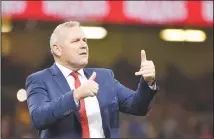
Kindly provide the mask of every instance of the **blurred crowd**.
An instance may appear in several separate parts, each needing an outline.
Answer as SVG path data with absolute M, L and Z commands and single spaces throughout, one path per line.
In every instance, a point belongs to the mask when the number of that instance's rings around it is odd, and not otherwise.
M 147 117 L 141 117 L 131 116 L 124 114 L 120 114 L 121 130 L 121 137 L 124 138 L 130 137 L 131 138 L 138 138 L 142 137 L 151 138 L 155 138 L 159 137 L 168 138 L 178 137 L 185 138 L 213 138 L 213 128 L 212 113 L 205 114 L 201 113 L 196 113 L 198 112 L 193 113 L 186 111 L 178 104 L 171 102 L 166 104 L 154 104 L 152 109 L 149 113 Z M 6 116 L 2 116 L 2 138 L 16 137 L 27 138 L 35 138 L 37 134 L 35 130 L 28 126 L 21 124 L 23 123 L 16 122 L 14 126 L 11 122 L 12 117 Z
M 135 117 L 124 115 L 126 118 L 121 119 L 121 136 L 125 138 L 125 137 L 136 138 L 144 137 L 147 138 L 177 138 L 175 137 L 184 138 L 213 138 L 213 126 L 212 115 L 211 113 L 207 114 L 187 111 L 183 108 L 177 103 L 171 102 L 167 102 L 167 100 L 163 100 L 165 104 L 155 104 L 152 109 L 149 113 L 147 117 Z
M 213 106 L 212 87 L 212 73 L 199 79 L 195 79 L 191 81 L 189 81 L 180 73 L 173 66 L 169 66 L 167 73 L 164 78 L 159 79 L 160 92 L 157 94 L 152 107 L 147 116 L 143 117 L 128 115 L 120 113 L 121 137 L 140 138 L 138 137 L 153 138 L 161 137 L 164 138 L 171 138 L 175 137 L 188 138 L 213 138 Z M 30 126 L 23 123 L 19 121 L 8 115 L 2 114 L 2 138 L 12 137 L 31 138 L 35 138 L 37 135 L 37 131 Z M 138 78 L 132 75 L 126 73 L 133 73 L 137 69 L 129 65 L 126 60 L 122 60 L 112 68 L 114 72 L 117 79 L 126 86 L 133 89 L 137 86 Z M 198 86 L 203 87 L 205 88 L 197 89 Z M 121 69 L 126 69 L 126 71 L 121 71 Z M 180 86 L 181 90 L 175 85 Z M 189 87 L 185 87 L 185 82 L 186 84 Z M 88 65 L 94 67 L 96 65 Z M 200 85 L 196 84 L 200 81 Z

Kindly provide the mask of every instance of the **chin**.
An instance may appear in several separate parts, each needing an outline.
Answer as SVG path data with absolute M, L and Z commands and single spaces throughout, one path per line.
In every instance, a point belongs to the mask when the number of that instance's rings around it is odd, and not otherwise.
M 81 66 L 83 69 L 88 63 L 88 61 L 83 61 L 78 65 L 82 65 Z

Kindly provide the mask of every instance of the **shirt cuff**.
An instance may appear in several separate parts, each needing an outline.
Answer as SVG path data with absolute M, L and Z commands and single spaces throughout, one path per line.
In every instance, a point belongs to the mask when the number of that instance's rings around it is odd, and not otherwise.
M 157 88 L 156 83 L 154 84 L 149 86 L 151 90 L 156 90 Z
M 77 109 L 79 106 L 79 102 L 76 102 L 75 100 L 75 102 Z

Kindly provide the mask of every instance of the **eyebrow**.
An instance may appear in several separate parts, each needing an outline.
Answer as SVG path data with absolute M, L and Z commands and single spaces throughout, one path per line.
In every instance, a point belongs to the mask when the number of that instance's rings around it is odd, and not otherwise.
M 72 41 L 74 40 L 82 39 L 80 37 L 75 37 L 77 38 L 73 38 Z M 83 39 L 82 37 L 83 40 L 87 40 L 87 38 L 85 36 Z

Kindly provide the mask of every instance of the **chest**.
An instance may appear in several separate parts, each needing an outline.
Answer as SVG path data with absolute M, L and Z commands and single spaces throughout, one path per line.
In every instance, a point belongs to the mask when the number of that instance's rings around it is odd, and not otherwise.
M 99 118 L 101 116 L 100 107 L 97 97 L 88 97 L 84 99 L 85 105 L 86 113 L 87 117 L 91 120 L 90 121 L 98 120 L 96 119 Z
M 97 79 L 99 80 L 94 80 L 98 83 L 99 87 L 98 94 L 96 97 L 90 97 L 86 98 L 86 104 L 89 109 L 95 109 L 99 108 L 101 112 L 103 110 L 104 110 L 109 107 L 112 107 L 112 105 L 117 105 L 117 99 L 115 99 L 117 95 L 117 92 L 115 92 L 114 85 L 115 84 L 110 81 L 106 80 L 101 80 Z M 52 100 L 56 99 L 62 95 L 74 89 L 76 87 L 74 87 L 75 82 L 74 78 L 70 77 L 62 80 L 58 80 L 54 79 L 53 82 L 47 82 L 47 84 L 50 100 Z M 83 77 L 80 77 L 79 79 L 81 84 L 83 84 L 87 79 Z M 96 113 L 97 111 L 92 110 L 92 112 L 94 112 Z

